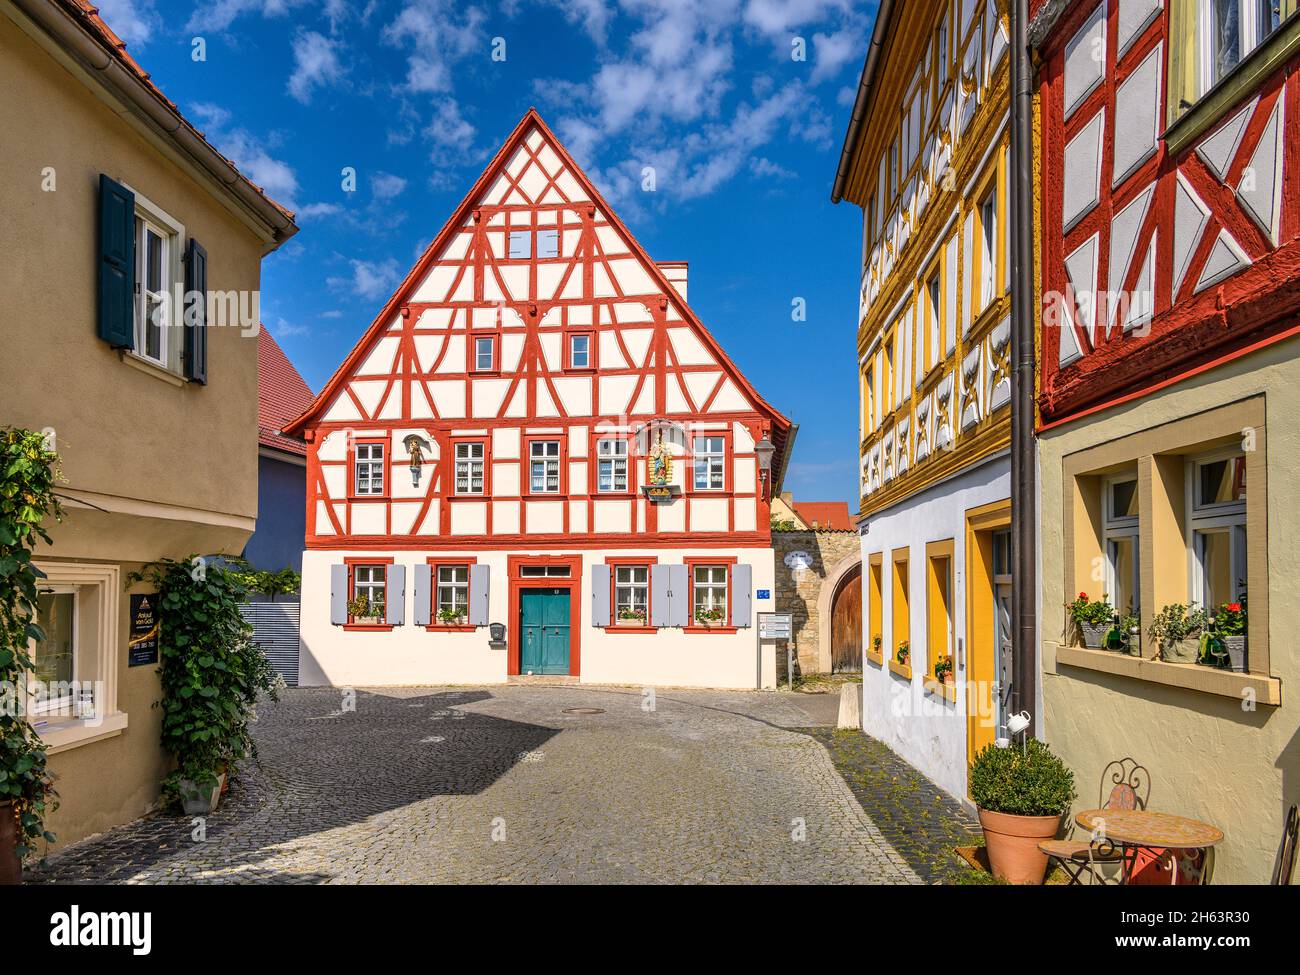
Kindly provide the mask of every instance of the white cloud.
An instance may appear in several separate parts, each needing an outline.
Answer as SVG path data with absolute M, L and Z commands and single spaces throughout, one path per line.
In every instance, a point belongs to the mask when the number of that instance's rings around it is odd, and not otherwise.
M 407 0 L 398 16 L 383 30 L 383 39 L 389 44 L 409 51 L 405 89 L 413 93 L 431 93 L 448 91 L 452 88 L 450 66 L 476 50 L 486 53 L 489 46 L 482 27 L 486 17 L 477 7 L 466 7 L 460 19 L 456 17 L 458 5 L 450 0 Z
M 375 299 L 388 296 L 400 279 L 400 272 L 397 262 L 392 258 L 381 261 L 350 260 L 353 275 L 349 277 L 337 276 L 327 278 L 327 285 L 338 290 L 350 290 L 359 297 L 366 299 Z
M 296 217 L 300 220 L 308 220 L 316 218 L 334 216 L 342 212 L 342 208 L 337 204 L 322 202 L 306 204 L 296 211 Z
M 401 194 L 407 186 L 407 180 L 400 176 L 380 171 L 375 173 L 371 178 L 371 188 L 373 196 L 381 201 L 391 199 Z
M 96 4 L 102 18 L 114 32 L 130 47 L 140 48 L 146 45 L 160 24 L 160 19 L 154 4 L 154 0 L 97 0 Z
M 811 81 L 816 84 L 823 80 L 835 77 L 847 62 L 860 60 L 860 56 L 865 57 L 865 47 L 868 42 L 866 35 L 851 27 L 832 34 L 818 33 L 813 34 L 814 63 Z
M 291 323 L 283 318 L 278 318 L 272 330 L 274 334 L 277 338 L 281 338 L 308 334 L 311 330 L 308 326 Z
M 753 157 L 749 163 L 750 172 L 756 177 L 763 180 L 781 180 L 794 178 L 796 174 L 790 170 L 764 157 Z
M 237 19 L 245 14 L 260 13 L 264 18 L 286 17 L 291 9 L 303 5 L 308 0 L 209 0 L 198 3 L 185 28 L 186 31 L 224 31 Z
M 778 41 L 787 39 L 789 34 L 798 28 L 825 20 L 832 14 L 848 12 L 852 6 L 849 0 L 748 0 L 744 12 L 744 19 L 746 23 Z
M 345 71 L 339 57 L 340 43 L 313 31 L 300 31 L 293 39 L 292 44 L 295 66 L 287 86 L 290 95 L 305 105 L 309 100 L 313 89 L 339 80 Z
M 232 113 L 218 105 L 200 102 L 191 105 L 191 115 L 197 119 L 206 130 L 205 136 L 217 149 L 231 160 L 244 176 L 262 188 L 268 195 L 287 208 L 296 209 L 296 201 L 299 185 L 293 168 L 283 161 L 272 157 L 267 151 L 268 141 L 254 136 L 243 128 L 227 128 Z

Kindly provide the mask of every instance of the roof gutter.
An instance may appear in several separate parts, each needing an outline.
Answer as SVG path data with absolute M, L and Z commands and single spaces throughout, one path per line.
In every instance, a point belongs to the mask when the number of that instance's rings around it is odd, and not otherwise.
M 832 203 L 838 203 L 842 199 L 856 149 L 871 103 L 879 64 L 883 56 L 884 44 L 895 4 L 894 0 L 880 0 L 879 6 L 871 40 L 843 147 L 831 196 Z
M 773 497 L 779 496 L 789 465 L 799 427 L 798 423 L 791 423 L 782 454 L 781 463 L 772 482 L 773 485 L 769 493 Z
M 182 150 L 215 182 L 267 226 L 275 249 L 298 232 L 298 228 L 292 219 L 277 207 L 196 131 L 179 112 L 164 102 L 138 77 L 128 70 L 79 24 L 75 17 L 60 5 L 46 0 L 13 0 L 14 4 L 84 66 L 92 70 L 107 88 L 126 102 L 143 120 Z

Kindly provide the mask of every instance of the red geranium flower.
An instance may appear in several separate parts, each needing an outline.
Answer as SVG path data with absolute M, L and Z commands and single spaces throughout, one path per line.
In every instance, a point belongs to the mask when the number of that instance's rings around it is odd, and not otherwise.
M 1080 592 L 1078 598 L 1083 599 L 1088 599 L 1087 593 L 1085 592 Z
M 1241 612 L 1241 603 L 1227 603 L 1227 609 L 1232 612 Z

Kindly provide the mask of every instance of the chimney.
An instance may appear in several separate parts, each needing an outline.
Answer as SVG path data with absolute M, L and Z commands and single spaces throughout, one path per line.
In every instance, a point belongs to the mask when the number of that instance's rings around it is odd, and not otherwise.
M 670 283 L 684 301 L 688 300 L 687 292 L 688 262 L 680 261 L 662 261 L 656 263 Z

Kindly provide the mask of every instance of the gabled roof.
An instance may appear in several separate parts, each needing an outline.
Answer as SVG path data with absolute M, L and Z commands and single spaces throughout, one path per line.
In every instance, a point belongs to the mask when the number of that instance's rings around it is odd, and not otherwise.
M 313 397 L 310 389 L 266 327 L 261 326 L 258 333 L 259 397 L 259 444 L 278 450 L 305 456 L 307 447 L 301 439 L 285 436 L 279 432 L 288 420 L 298 415 L 311 404 Z
M 127 102 L 129 108 L 154 131 L 177 146 L 222 187 L 270 227 L 276 247 L 297 232 L 293 213 L 272 199 L 208 141 L 152 81 L 149 73 L 128 53 L 126 47 L 89 0 L 16 0 L 18 6 L 56 41 L 61 49 L 87 69 L 92 77 Z
M 497 177 L 529 132 L 536 128 L 551 145 L 565 166 L 617 231 L 623 235 L 631 250 L 669 302 L 673 303 L 686 323 L 694 328 L 700 339 L 753 402 L 758 410 L 767 415 L 772 424 L 772 440 L 778 452 L 773 462 L 773 470 L 783 470 L 792 427 L 791 421 L 760 396 L 666 277 L 662 268 L 654 262 L 533 107 L 529 108 L 477 180 L 309 408 L 283 428 L 286 432 L 300 433 L 327 408 L 399 311 L 431 269 L 453 235 L 458 232 L 485 191 Z
M 794 502 L 792 506 L 799 517 L 813 530 L 856 531 L 847 502 Z

